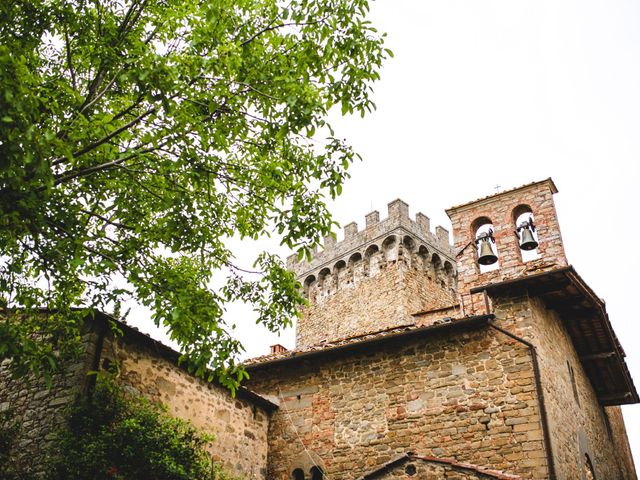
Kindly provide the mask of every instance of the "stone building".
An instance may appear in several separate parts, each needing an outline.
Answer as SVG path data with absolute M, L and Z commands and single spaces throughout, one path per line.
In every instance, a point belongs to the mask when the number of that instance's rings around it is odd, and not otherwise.
M 611 327 L 604 303 L 566 261 L 553 199 L 556 187 L 550 178 L 446 210 L 453 225 L 454 246 L 449 244 L 449 232 L 438 226 L 432 234 L 428 218 L 420 212 L 411 220 L 406 202 L 391 201 L 386 219 L 372 211 L 360 231 L 355 223 L 346 225 L 342 242 L 329 237 L 308 263 L 288 259 L 309 301 L 298 323 L 295 350 L 273 345 L 271 354 L 246 362 L 251 377 L 234 400 L 223 388 L 194 378 L 177 365 L 178 353 L 122 324 L 123 336 L 116 342 L 105 327 L 111 319 L 99 313 L 86 335 L 86 355 L 55 382 L 52 391 L 25 387 L 0 372 L 0 409 L 11 407 L 29 428 L 20 433 L 21 453 L 31 459 L 46 450 L 43 442 L 63 407 L 88 388 L 86 373 L 118 361 L 121 381 L 131 390 L 168 404 L 170 412 L 217 436 L 210 452 L 245 479 L 291 480 L 348 479 L 637 479 L 619 405 L 640 401 L 624 361 L 624 353 Z
M 0 364 L 0 411 L 10 410 L 20 427 L 12 454 L 18 466 L 31 473 L 44 473 L 47 465 L 45 459 L 55 438 L 55 432 L 65 421 L 65 410 L 80 395 L 88 395 L 96 376 L 87 374 L 100 370 L 113 371 L 117 361 L 118 380 L 127 391 L 137 395 L 142 395 L 166 405 L 170 414 L 189 421 L 199 429 L 215 435 L 215 440 L 208 446 L 212 457 L 246 480 L 267 478 L 267 438 L 270 415 L 278 406 L 242 387 L 233 399 L 228 390 L 212 382 L 207 382 L 192 375 L 178 363 L 179 353 L 135 329 L 97 311 L 92 318 L 88 319 L 86 331 L 83 336 L 84 354 L 72 365 L 66 365 L 63 374 L 53 378 L 52 388 L 48 389 L 42 380 L 14 378 L 8 373 L 8 363 Z M 111 328 L 114 324 L 121 333 L 115 340 Z
M 551 178 L 497 194 L 446 210 L 453 225 L 454 246 L 449 245 L 448 232 L 439 226 L 432 235 L 428 218 L 420 213 L 410 219 L 407 204 L 399 200 L 389 203 L 388 217 L 381 221 L 378 212 L 368 214 L 362 231 L 353 223 L 346 226 L 341 243 L 329 238 L 308 263 L 289 259 L 289 266 L 296 274 L 310 302 L 297 326 L 297 346 L 292 352 L 277 347 L 271 355 L 255 359 L 248 365 L 251 391 L 277 399 L 280 408 L 272 414 L 269 430 L 269 480 L 446 478 L 635 479 L 636 475 L 619 406 L 639 400 L 624 360 L 624 353 L 610 325 L 605 305 L 567 262 L 553 200 L 556 188 Z

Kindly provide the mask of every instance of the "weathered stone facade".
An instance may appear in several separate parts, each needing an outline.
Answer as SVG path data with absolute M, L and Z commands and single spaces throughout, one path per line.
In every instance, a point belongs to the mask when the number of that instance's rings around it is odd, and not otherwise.
M 550 311 L 538 298 L 521 297 L 517 298 L 493 298 L 495 314 L 499 322 L 535 343 L 540 360 L 541 379 L 547 401 L 551 440 L 558 478 L 586 479 L 582 470 L 586 454 L 589 458 L 598 478 L 617 479 L 634 479 L 635 475 L 623 422 L 618 407 L 605 407 L 600 404 L 587 375 L 584 370 L 567 331 L 555 311 Z M 618 434 L 613 436 L 613 424 Z M 575 383 L 575 392 L 572 383 Z
M 473 313 L 483 308 L 482 294 L 471 294 L 472 287 L 518 278 L 529 273 L 538 273 L 567 266 L 560 229 L 552 195 L 558 191 L 552 179 L 547 179 L 446 210 L 452 222 L 458 273 L 458 292 L 461 297 L 463 312 Z M 477 254 L 474 242 L 477 230 L 481 225 L 492 225 L 498 259 L 497 269 L 484 272 L 477 261 Z M 522 214 L 528 212 L 532 215 L 539 244 L 537 248 L 538 258 L 525 262 L 516 232 L 516 219 Z
M 345 228 L 345 241 L 336 244 L 329 239 L 309 263 L 289 262 L 305 289 L 310 304 L 298 325 L 296 350 L 256 359 L 249 367 L 252 376 L 249 388 L 279 398 L 281 407 L 273 416 L 269 433 L 269 479 L 316 479 L 310 467 L 323 469 L 328 478 L 466 478 L 482 478 L 490 468 L 499 475 L 531 479 L 636 479 L 636 475 L 618 404 L 638 402 L 638 396 L 624 363 L 624 354 L 609 324 L 604 304 L 567 263 L 552 196 L 558 191 L 550 178 L 447 210 L 454 228 L 454 248 L 447 248 L 427 235 L 417 238 L 421 216 L 409 221 L 406 204 L 398 201 L 390 203 L 389 219 L 380 223 L 377 214 L 367 216 L 367 228 L 359 233 L 354 223 Z M 477 231 L 490 223 L 499 263 L 492 269 L 478 266 Z M 533 219 L 536 248 L 526 256 L 522 251 L 515 231 L 523 217 Z M 407 472 L 403 466 L 383 467 L 405 451 L 435 459 Z M 434 275 L 434 267 L 419 252 L 435 248 L 450 265 L 445 276 Z M 446 459 L 471 465 L 471 471 L 456 470 Z M 415 227 L 400 230 L 408 222 Z
M 257 403 L 254 398 L 240 392 L 237 398 L 233 398 L 228 390 L 216 384 L 196 378 L 178 365 L 175 353 L 155 343 L 143 340 L 140 336 L 131 332 L 114 342 L 110 335 L 105 339 L 100 360 L 102 366 L 117 363 L 119 370 L 119 382 L 135 394 L 142 395 L 166 405 L 170 414 L 189 421 L 200 430 L 213 434 L 215 438 L 207 447 L 214 460 L 219 462 L 229 471 L 239 475 L 244 479 L 266 479 L 267 461 L 267 433 L 272 406 L 266 401 Z
M 269 479 L 286 480 L 297 465 L 290 463 L 307 449 L 316 453 L 328 478 L 354 479 L 408 450 L 437 457 L 445 457 L 519 474 L 526 478 L 546 478 L 537 398 L 528 350 L 486 327 L 486 322 L 468 331 L 453 330 L 448 324 L 437 326 L 427 335 L 415 333 L 399 338 L 388 336 L 378 343 L 349 354 L 323 357 L 320 352 L 314 357 L 296 362 L 252 367 L 250 388 L 262 394 L 277 396 L 281 401 L 279 410 L 273 416 L 269 436 Z
M 44 472 L 45 458 L 55 439 L 54 432 L 62 426 L 65 418 L 65 409 L 88 387 L 86 371 L 91 370 L 93 355 L 92 335 L 88 334 L 83 337 L 83 343 L 86 347 L 85 352 L 74 364 L 67 365 L 63 373 L 53 377 L 51 388 L 48 388 L 43 379 L 37 379 L 32 376 L 13 378 L 7 360 L 0 365 L 0 411 L 8 413 L 18 429 L 12 452 L 18 468 L 29 473 L 40 474 Z
M 52 389 L 48 390 L 43 381 L 28 381 L 23 378 L 12 379 L 8 371 L 8 364 L 3 364 L 0 371 L 0 410 L 10 410 L 20 427 L 13 455 L 22 467 L 35 473 L 42 473 L 51 444 L 55 439 L 55 434 L 65 421 L 65 410 L 80 395 L 90 394 L 93 376 L 88 376 L 89 372 L 104 369 L 117 370 L 116 379 L 129 391 L 166 405 L 170 414 L 189 421 L 198 429 L 213 434 L 215 438 L 207 447 L 213 458 L 228 470 L 244 479 L 265 480 L 267 467 L 267 436 L 270 414 L 277 406 L 245 389 L 239 391 L 235 399 L 228 390 L 216 384 L 196 378 L 178 365 L 178 353 L 134 329 L 119 323 L 123 335 L 115 342 L 107 323 L 115 321 L 98 312 L 95 318 L 87 322 L 88 331 L 84 337 L 84 353 L 74 365 L 65 365 L 63 374 L 54 377 Z
M 445 308 L 457 304 L 455 259 L 448 238 L 448 231 L 438 226 L 435 234 L 431 233 L 429 218 L 418 212 L 415 222 L 409 217 L 407 204 L 399 200 L 389 203 L 387 218 L 380 222 L 378 211 L 366 215 L 366 229 L 358 231 L 356 222 L 345 226 L 344 240 L 337 243 L 333 237 L 326 238 L 323 251 L 316 253 L 310 262 L 298 262 L 296 255 L 288 258 L 288 267 L 298 275 L 310 304 L 298 322 L 296 343 L 299 349 L 405 325 L 414 325 L 416 321 L 415 312 Z
M 85 370 L 116 363 L 120 370 L 119 379 L 128 389 L 167 404 L 171 413 L 217 435 L 210 452 L 244 478 L 279 480 L 440 478 L 445 479 L 492 479 L 632 480 L 637 478 L 619 405 L 640 401 L 626 366 L 623 350 L 611 327 L 604 303 L 567 263 L 553 200 L 556 187 L 550 178 L 450 209 L 455 248 L 448 244 L 448 233 L 440 226 L 431 234 L 428 217 L 421 214 L 410 220 L 407 205 L 399 199 L 389 204 L 389 217 L 381 222 L 377 211 L 366 216 L 366 228 L 359 232 L 356 224 L 346 225 L 344 241 L 326 238 L 324 248 L 307 263 L 290 258 L 287 265 L 296 273 L 309 302 L 298 324 L 296 349 L 272 348 L 272 354 L 246 362 L 251 378 L 236 400 L 218 386 L 197 380 L 177 365 L 177 353 L 128 327 L 120 341 L 96 332 L 87 338 L 87 357 L 56 382 L 53 392 L 33 391 L 1 375 L 0 408 L 13 407 L 44 436 L 62 407 L 85 389 Z M 479 229 L 491 224 L 499 263 L 492 269 L 480 267 L 475 239 Z M 523 214 L 534 219 L 536 248 L 525 256 L 514 233 Z M 22 445 L 36 453 L 37 436 L 25 434 Z

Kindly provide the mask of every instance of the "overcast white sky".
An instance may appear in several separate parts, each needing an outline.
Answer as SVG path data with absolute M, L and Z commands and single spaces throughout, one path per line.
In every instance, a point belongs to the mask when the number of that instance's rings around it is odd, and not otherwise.
M 610 318 L 626 353 L 631 373 L 640 389 L 640 334 L 635 301 L 638 293 L 640 222 L 636 219 L 640 172 L 640 1 L 546 0 L 528 1 L 446 0 L 380 0 L 372 5 L 372 20 L 379 29 L 388 33 L 387 45 L 395 54 L 382 71 L 382 80 L 375 85 L 376 112 L 364 119 L 333 117 L 333 126 L 362 154 L 364 161 L 354 166 L 342 196 L 331 205 L 336 219 L 343 225 L 353 220 L 364 226 L 364 215 L 374 208 L 386 216 L 386 203 L 398 197 L 409 203 L 411 214 L 421 211 L 431 217 L 432 225 L 451 227 L 443 209 L 495 192 L 496 184 L 505 189 L 552 176 L 561 192 L 555 196 L 567 257 L 576 270 L 606 302 Z M 267 353 L 269 344 L 280 343 L 293 348 L 293 330 L 287 331 L 279 338 L 255 328 L 250 311 L 239 309 L 229 312 L 238 317 L 239 334 L 250 357 Z M 640 405 L 623 407 L 636 464 L 640 468 Z

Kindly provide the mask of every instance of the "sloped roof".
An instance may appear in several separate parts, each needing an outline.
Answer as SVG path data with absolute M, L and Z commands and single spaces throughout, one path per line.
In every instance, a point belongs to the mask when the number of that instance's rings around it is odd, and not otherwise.
M 444 332 L 476 328 L 486 325 L 494 316 L 490 314 L 464 317 L 457 319 L 442 319 L 429 326 L 417 327 L 413 325 L 395 328 L 356 337 L 351 337 L 334 343 L 321 343 L 305 349 L 291 350 L 249 359 L 244 363 L 246 370 L 256 370 L 282 364 L 293 363 L 306 359 L 325 357 L 332 357 L 338 355 L 360 351 L 375 345 L 390 343 L 415 337 L 427 336 Z
M 541 298 L 548 308 L 557 312 L 568 332 L 582 364 L 592 384 L 601 405 L 605 406 L 638 403 L 640 400 L 624 358 L 625 354 L 612 328 L 604 303 L 577 273 L 572 266 L 569 266 L 540 273 L 472 288 L 470 293 L 479 293 L 485 291 L 489 294 L 501 294 L 526 290 L 529 295 Z
M 123 340 L 129 342 L 146 347 L 153 351 L 161 357 L 179 367 L 189 373 L 184 364 L 179 362 L 181 355 L 179 352 L 146 334 L 136 328 L 121 321 L 112 316 L 98 310 L 94 310 L 94 321 L 104 322 L 107 326 L 112 321 L 123 333 Z M 277 405 L 264 397 L 240 385 L 236 392 L 237 397 L 249 401 L 255 405 L 259 406 L 270 412 L 279 408 Z M 220 385 L 215 379 L 211 382 Z M 226 387 L 219 385 L 223 388 Z
M 392 469 L 406 462 L 418 460 L 428 463 L 432 463 L 445 466 L 449 466 L 454 469 L 476 474 L 486 478 L 501 480 L 521 480 L 522 477 L 508 474 L 492 469 L 485 467 L 479 466 L 464 462 L 460 462 L 454 459 L 428 456 L 422 456 L 416 455 L 411 452 L 408 452 L 392 460 L 381 465 L 375 469 L 360 477 L 356 480 L 373 480 L 377 478 Z

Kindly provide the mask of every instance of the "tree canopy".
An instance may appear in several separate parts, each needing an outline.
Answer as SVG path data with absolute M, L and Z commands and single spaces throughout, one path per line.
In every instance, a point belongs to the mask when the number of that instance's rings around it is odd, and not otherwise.
M 153 322 L 166 328 L 196 372 L 216 371 L 222 382 L 233 387 L 242 375 L 234 362 L 241 348 L 224 317 L 225 303 L 236 301 L 253 303 L 260 323 L 275 331 L 290 323 L 302 301 L 294 279 L 277 256 L 262 252 L 248 274 L 237 264 L 228 240 L 234 237 L 254 239 L 275 233 L 290 248 L 306 255 L 333 226 L 324 201 L 339 194 L 355 153 L 343 140 L 336 138 L 325 118 L 334 105 L 346 113 L 364 114 L 372 109 L 371 86 L 388 51 L 367 18 L 368 0 L 17 0 L 0 4 L 0 289 L 5 304 L 19 313 L 19 321 L 0 320 L 0 358 L 11 358 L 15 367 L 46 373 L 57 367 L 58 359 L 77 348 L 82 314 L 71 310 L 71 306 L 120 312 L 122 301 L 132 298 L 153 310 Z M 216 287 L 211 281 L 214 272 L 224 272 L 225 281 Z

